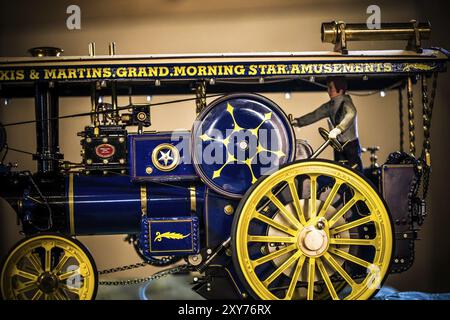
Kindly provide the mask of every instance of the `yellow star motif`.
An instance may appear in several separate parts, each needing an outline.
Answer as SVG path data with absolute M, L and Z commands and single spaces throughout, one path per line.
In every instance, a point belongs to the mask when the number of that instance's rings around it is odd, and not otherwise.
M 203 141 L 216 141 L 222 143 L 227 151 L 226 161 L 219 169 L 214 171 L 212 178 L 213 179 L 220 177 L 223 169 L 229 164 L 235 161 L 241 162 L 244 164 L 246 164 L 250 171 L 252 178 L 252 185 L 257 181 L 257 179 L 253 171 L 252 164 L 253 159 L 261 152 L 269 152 L 274 154 L 279 157 L 285 156 L 284 152 L 280 150 L 275 151 L 264 148 L 259 141 L 259 130 L 262 125 L 268 120 L 270 120 L 272 116 L 272 112 L 264 114 L 264 118 L 258 126 L 254 128 L 248 129 L 243 128 L 239 126 L 235 118 L 234 111 L 234 107 L 228 102 L 226 110 L 230 115 L 233 121 L 233 131 L 224 139 L 215 138 L 211 137 L 206 134 L 202 134 L 199 138 Z M 258 145 L 254 156 L 243 161 L 236 159 L 235 155 L 231 154 L 229 150 L 228 146 L 230 142 L 230 137 L 233 133 L 237 132 L 247 130 L 253 135 L 257 137 Z
M 231 104 L 227 103 L 227 112 L 231 115 L 233 122 L 233 132 L 231 133 L 237 132 L 243 129 L 238 125 L 236 119 L 235 121 L 234 112 L 234 108 Z

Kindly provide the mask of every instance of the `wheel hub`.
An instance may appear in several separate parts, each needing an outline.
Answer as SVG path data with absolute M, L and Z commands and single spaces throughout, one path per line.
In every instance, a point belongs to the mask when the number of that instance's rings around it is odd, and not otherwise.
M 297 239 L 297 243 L 301 251 L 306 255 L 312 257 L 316 257 L 322 255 L 326 251 L 329 242 L 327 233 L 323 230 L 316 229 L 314 226 L 310 226 L 303 229 L 300 233 Z
M 58 287 L 58 279 L 54 274 L 49 272 L 45 272 L 39 276 L 37 283 L 38 288 L 42 291 L 47 294 L 55 292 Z
M 300 232 L 297 236 L 296 244 L 298 249 L 304 254 L 309 257 L 314 257 L 323 256 L 323 255 L 329 247 L 330 237 L 328 233 L 326 235 L 326 239 L 323 239 L 323 232 L 327 232 L 326 223 L 324 219 L 318 219 L 315 224 L 309 224 L 303 229 L 303 233 Z M 308 240 L 310 248 L 303 242 L 307 233 L 313 231 L 313 229 L 319 231 L 319 235 L 321 236 L 321 241 L 326 241 L 325 248 L 319 248 L 318 250 L 314 250 L 314 246 L 310 241 L 315 239 Z M 273 252 L 283 246 L 272 244 L 270 244 L 261 248 L 263 253 L 266 254 Z M 268 236 L 282 236 L 285 234 L 272 227 L 268 227 Z M 336 209 L 331 204 L 324 217 L 328 219 L 336 213 Z M 274 264 L 279 267 L 286 261 L 287 257 L 281 257 L 273 260 Z M 284 224 L 288 222 L 279 214 L 276 214 L 274 218 L 275 221 Z M 283 272 L 287 277 L 291 277 L 293 272 L 293 267 L 289 267 Z M 300 204 L 304 212 L 307 212 L 307 203 L 304 199 L 300 199 Z M 286 209 L 294 215 L 295 215 L 293 204 L 286 205 Z M 350 237 L 349 232 L 344 230 L 340 235 L 345 238 Z M 342 266 L 344 260 L 339 257 L 335 257 L 336 261 Z M 343 224 L 345 222 L 344 218 L 340 218 L 336 224 L 336 226 Z M 322 200 L 318 200 L 316 205 L 319 209 L 323 204 Z M 317 237 L 317 233 L 315 232 L 307 237 L 312 238 Z M 299 281 L 306 281 L 304 275 L 300 275 Z M 348 252 L 349 247 L 342 246 L 341 249 Z M 326 267 L 330 275 L 334 273 L 332 270 Z
M 243 140 L 239 142 L 239 148 L 242 150 L 247 150 L 249 146 L 247 141 Z

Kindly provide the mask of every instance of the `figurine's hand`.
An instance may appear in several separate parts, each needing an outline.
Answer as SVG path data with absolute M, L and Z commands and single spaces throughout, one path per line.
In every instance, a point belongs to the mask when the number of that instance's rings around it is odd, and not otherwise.
M 294 119 L 290 119 L 292 120 L 290 121 L 292 126 L 294 126 L 298 127 L 299 126 L 298 121 L 296 118 L 292 118 Z
M 339 135 L 343 132 L 338 128 L 336 128 L 332 129 L 329 133 L 329 138 L 332 139 L 336 139 L 338 135 Z

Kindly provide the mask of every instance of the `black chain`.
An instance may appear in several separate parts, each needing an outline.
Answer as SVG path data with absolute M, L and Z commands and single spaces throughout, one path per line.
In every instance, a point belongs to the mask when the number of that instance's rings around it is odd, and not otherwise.
M 423 107 L 423 120 L 424 138 L 422 156 L 423 176 L 423 180 L 422 199 L 426 200 L 428 193 L 430 183 L 431 173 L 431 140 L 430 138 L 431 134 L 432 114 L 436 95 L 438 74 L 434 72 L 433 77 L 432 90 L 430 100 L 428 105 L 427 85 L 426 81 L 425 76 L 422 77 Z
M 144 254 L 139 243 L 139 241 L 136 235 L 129 235 L 123 240 L 125 241 L 132 245 L 135 250 L 135 251 L 140 258 L 145 262 L 150 265 L 158 267 L 162 267 L 174 264 L 183 258 L 180 256 L 163 256 L 159 257 L 155 256 L 148 256 Z
M 207 104 L 206 99 L 206 85 L 205 81 L 203 81 L 198 83 L 196 89 L 195 88 L 196 97 L 196 101 L 195 99 L 196 105 L 196 113 L 198 114 L 203 110 L 205 109 Z
M 400 141 L 400 151 L 403 152 L 404 150 L 404 126 L 403 117 L 404 119 L 403 110 L 403 100 L 402 89 L 400 86 L 398 90 L 399 100 L 399 117 Z
M 150 265 L 146 262 L 141 262 L 139 263 L 131 264 L 102 270 L 97 273 L 100 275 L 104 275 L 114 273 L 131 270 L 148 266 Z
M 168 275 L 180 273 L 186 271 L 190 269 L 190 264 L 182 264 L 184 265 L 179 265 L 172 268 L 166 269 L 159 272 L 153 275 L 147 277 L 124 280 L 103 281 L 99 281 L 99 285 L 112 286 L 123 286 L 130 285 L 139 284 L 151 281 L 158 280 Z M 123 271 L 131 270 L 149 265 L 147 263 L 143 262 L 110 269 L 100 271 L 99 274 L 100 275 L 108 274 Z
M 415 146 L 415 135 L 414 114 L 414 109 L 413 90 L 413 86 L 411 77 L 408 77 L 407 82 L 407 93 L 408 105 L 407 103 L 408 111 L 408 117 L 409 139 L 409 151 L 412 156 L 415 156 L 416 147 Z

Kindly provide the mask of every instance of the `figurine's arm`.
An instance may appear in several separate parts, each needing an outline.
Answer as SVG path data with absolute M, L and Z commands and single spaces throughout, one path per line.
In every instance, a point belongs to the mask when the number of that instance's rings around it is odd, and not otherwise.
M 342 131 L 340 132 L 345 132 L 351 125 L 353 123 L 357 113 L 356 109 L 351 99 L 346 99 L 343 106 L 344 110 L 344 116 L 340 123 L 335 127 L 338 128 Z
M 328 117 L 329 113 L 328 112 L 327 102 L 315 110 L 301 117 L 295 119 L 295 121 L 294 125 L 301 127 L 309 125 L 322 119 Z

